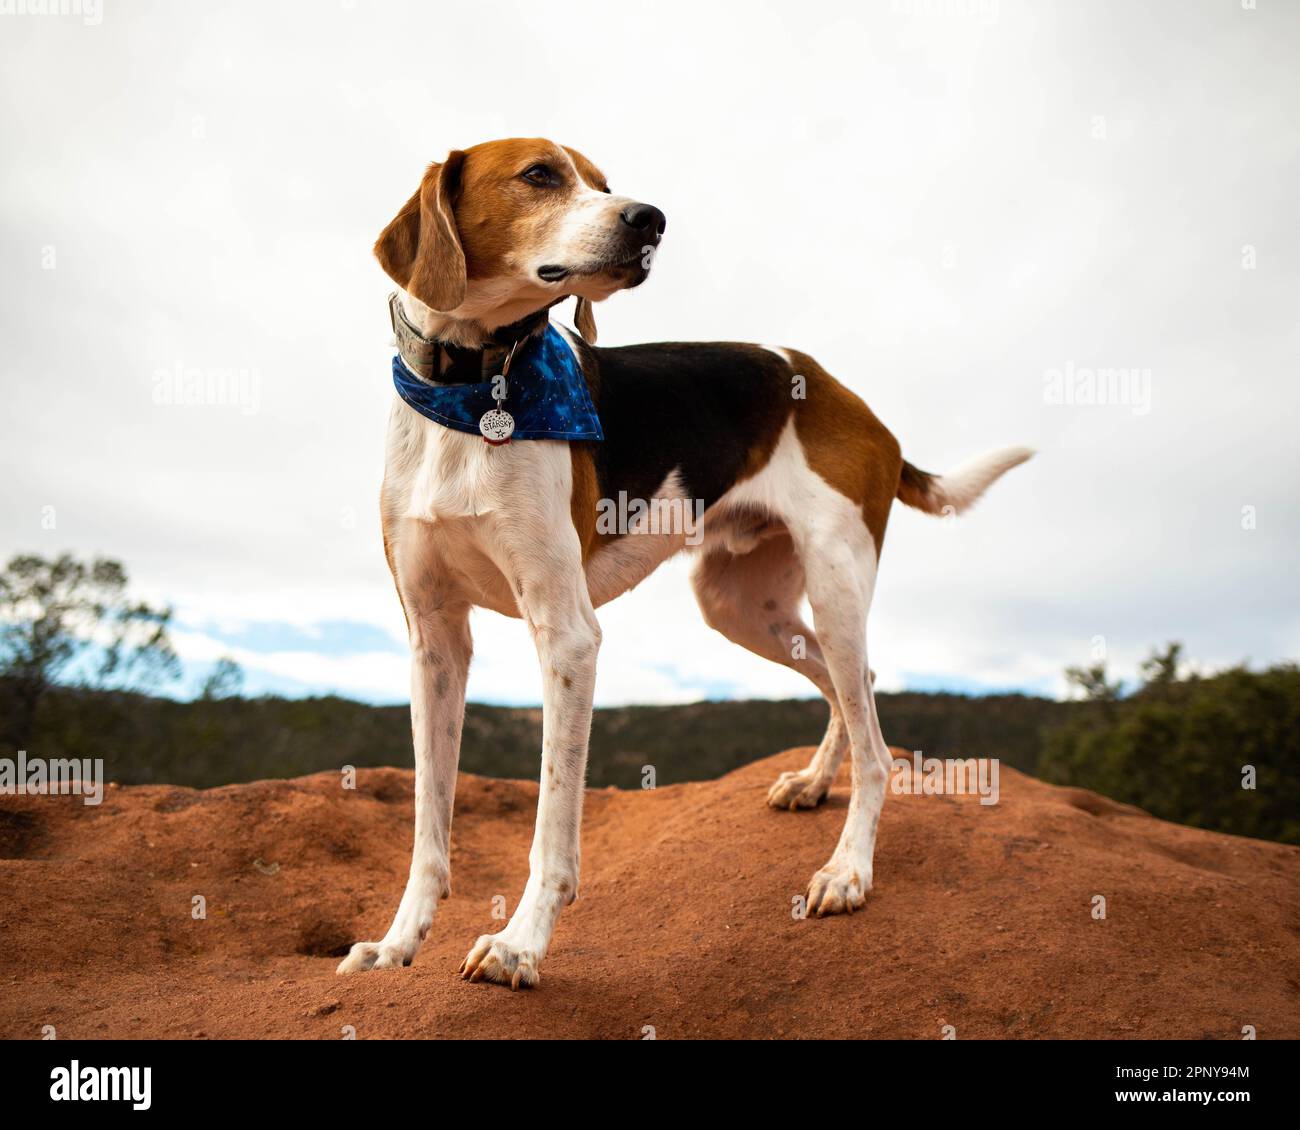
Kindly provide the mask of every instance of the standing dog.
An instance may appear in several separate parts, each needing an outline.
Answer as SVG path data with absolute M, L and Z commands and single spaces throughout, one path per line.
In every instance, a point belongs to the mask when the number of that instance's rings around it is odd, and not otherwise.
M 516 440 L 499 446 L 434 421 L 396 399 L 390 419 L 381 506 L 385 551 L 406 617 L 412 656 L 411 706 L 415 759 L 415 839 L 408 881 L 394 920 L 382 941 L 355 943 L 338 972 L 409 965 L 450 888 L 449 843 L 471 641 L 468 614 L 475 605 L 525 619 L 537 649 L 545 691 L 540 792 L 527 886 L 507 927 L 471 946 L 461 974 L 519 987 L 535 985 L 559 914 L 578 894 L 581 813 L 600 629 L 593 610 L 636 585 L 688 541 L 684 528 L 599 528 L 600 501 L 617 497 L 702 506 L 705 519 L 692 583 L 707 623 L 737 644 L 807 676 L 831 705 L 828 730 L 807 768 L 778 778 L 766 798 L 776 808 L 814 807 L 822 800 L 845 754 L 851 759 L 852 793 L 845 826 L 830 859 L 811 879 L 807 908 L 815 915 L 855 910 L 871 889 L 874 844 L 890 763 L 874 704 L 865 645 L 866 624 L 886 522 L 894 499 L 933 514 L 961 512 L 1030 450 L 997 450 L 939 478 L 902 461 L 897 441 L 861 400 L 801 352 L 746 344 L 678 343 L 596 349 L 591 304 L 644 281 L 666 222 L 658 209 L 611 192 L 603 174 L 580 153 L 544 139 L 514 139 L 480 144 L 434 165 L 374 246 L 380 265 L 402 290 L 392 304 L 402 361 L 429 387 L 454 387 L 499 373 L 520 343 L 549 332 L 547 310 L 562 298 L 576 296 L 578 335 L 566 335 L 604 430 L 601 441 Z M 806 594 L 816 629 L 800 617 Z

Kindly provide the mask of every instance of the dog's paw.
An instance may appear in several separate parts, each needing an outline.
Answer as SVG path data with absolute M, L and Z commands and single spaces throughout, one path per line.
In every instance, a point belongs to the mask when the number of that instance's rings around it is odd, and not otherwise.
M 824 800 L 829 790 L 829 782 L 822 779 L 807 769 L 796 772 L 783 772 L 771 787 L 767 796 L 767 804 L 771 807 L 793 811 L 803 808 L 814 808 Z
M 377 969 L 395 969 L 410 965 L 414 955 L 413 950 L 409 955 L 399 946 L 383 942 L 358 942 L 352 946 L 347 956 L 341 961 L 336 970 L 336 974 L 346 974 Z
M 819 917 L 839 913 L 852 913 L 864 905 L 871 888 L 871 876 L 869 868 L 865 871 L 833 860 L 816 873 L 811 880 L 807 897 L 807 915 Z
M 486 980 L 509 986 L 513 990 L 535 986 L 540 978 L 539 969 L 540 957 L 534 950 L 517 947 L 498 934 L 481 936 L 470 950 L 460 968 L 462 978 L 472 982 Z

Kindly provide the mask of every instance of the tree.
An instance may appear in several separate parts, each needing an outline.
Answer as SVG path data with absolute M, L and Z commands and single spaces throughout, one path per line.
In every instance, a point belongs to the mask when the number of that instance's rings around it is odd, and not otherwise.
M 239 696 L 243 686 L 244 678 L 242 670 L 231 657 L 220 657 L 202 685 L 199 698 L 205 701 L 212 701 Z
M 1142 808 L 1159 817 L 1232 833 L 1300 844 L 1300 667 L 1284 663 L 1256 673 L 1241 666 L 1208 676 L 1178 678 L 1181 649 L 1173 643 L 1142 666 L 1147 682 L 1135 695 L 1112 701 L 1093 694 L 1094 701 L 1076 704 L 1065 724 L 1046 731 L 1037 771 L 1045 781 L 1084 787 Z
M 1169 642 L 1163 652 L 1153 650 L 1151 656 L 1140 665 L 1145 687 L 1159 687 L 1168 686 L 1178 681 L 1179 666 L 1182 655 L 1182 644 L 1178 642 Z
M 1119 699 L 1122 687 L 1120 682 L 1111 683 L 1106 680 L 1106 667 L 1104 662 L 1088 668 L 1068 667 L 1064 670 L 1068 683 L 1082 691 L 1085 698 L 1089 701 L 1113 702 Z
M 173 611 L 128 598 L 126 571 L 120 562 L 100 557 L 85 564 L 66 553 L 51 561 L 32 554 L 13 557 L 0 575 L 0 671 L 14 704 L 8 726 L 10 743 L 24 749 L 32 735 L 40 702 L 54 684 L 69 681 L 100 688 L 146 689 L 179 673 L 179 664 L 166 631 Z

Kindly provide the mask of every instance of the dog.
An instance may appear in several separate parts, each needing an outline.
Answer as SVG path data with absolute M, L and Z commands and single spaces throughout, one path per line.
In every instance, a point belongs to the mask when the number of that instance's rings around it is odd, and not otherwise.
M 660 209 L 612 191 L 600 169 L 576 150 L 541 139 L 508 139 L 454 151 L 434 165 L 374 245 L 377 260 L 399 289 L 391 303 L 401 379 L 390 417 L 381 498 L 383 545 L 407 623 L 411 653 L 411 710 L 415 764 L 415 835 L 409 877 L 391 926 L 379 942 L 356 942 L 338 968 L 339 973 L 409 966 L 450 889 L 450 836 L 471 641 L 469 611 L 478 605 L 525 621 L 536 645 L 543 683 L 543 734 L 539 797 L 527 886 L 507 926 L 474 942 L 461 966 L 462 977 L 520 987 L 535 986 L 560 912 L 578 893 L 581 818 L 600 629 L 594 610 L 635 586 L 670 556 L 689 548 L 695 555 L 693 588 L 707 624 L 740 646 L 806 676 L 831 706 L 828 728 L 808 767 L 775 780 L 766 803 L 791 811 L 820 804 L 846 754 L 851 762 L 851 800 L 838 845 L 807 887 L 807 913 L 817 916 L 859 909 L 872 887 L 874 845 L 891 761 L 878 721 L 866 651 L 866 624 L 888 517 L 894 499 L 931 514 L 960 514 L 998 477 L 1033 454 L 1020 446 L 992 452 L 940 477 L 903 461 L 897 441 L 864 403 L 806 354 L 789 349 L 734 343 L 672 343 L 597 349 L 593 304 L 645 281 L 666 225 Z M 555 333 L 582 380 L 573 395 L 594 409 L 601 438 L 512 438 L 448 425 L 447 407 L 414 411 L 424 390 L 453 404 L 467 389 L 509 386 L 512 358 Z M 600 503 L 621 495 L 658 504 L 693 502 L 703 508 L 703 536 L 691 539 L 671 522 L 611 529 L 597 521 Z M 554 330 L 548 312 L 562 299 L 577 298 L 575 332 Z M 814 624 L 800 614 L 806 596 Z

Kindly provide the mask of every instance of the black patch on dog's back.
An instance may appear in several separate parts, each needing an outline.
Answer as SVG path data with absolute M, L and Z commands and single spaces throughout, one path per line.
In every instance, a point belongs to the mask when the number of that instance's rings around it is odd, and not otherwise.
M 759 346 L 733 343 L 660 343 L 613 348 L 578 347 L 604 433 L 604 442 L 591 444 L 601 498 L 616 498 L 621 489 L 632 499 L 651 499 L 671 471 L 678 468 L 686 495 L 710 506 L 741 478 L 755 472 L 767 459 L 793 409 L 791 367 L 780 356 Z

